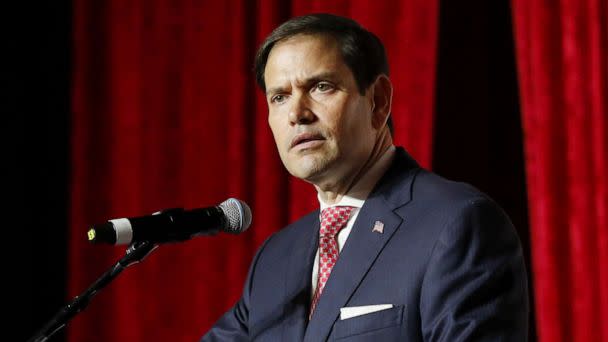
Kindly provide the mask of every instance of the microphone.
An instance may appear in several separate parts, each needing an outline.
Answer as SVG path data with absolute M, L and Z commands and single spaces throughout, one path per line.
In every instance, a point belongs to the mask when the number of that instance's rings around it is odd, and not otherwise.
M 93 225 L 87 233 L 89 242 L 96 243 L 105 243 L 119 245 L 146 241 L 154 243 L 160 243 L 184 241 L 197 236 L 214 235 L 220 231 L 233 234 L 238 234 L 247 230 L 252 220 L 251 210 L 247 204 L 235 198 L 230 198 L 214 207 L 186 210 L 182 208 L 165 210 L 151 215 L 132 218 L 122 218 L 110 220 L 104 223 Z

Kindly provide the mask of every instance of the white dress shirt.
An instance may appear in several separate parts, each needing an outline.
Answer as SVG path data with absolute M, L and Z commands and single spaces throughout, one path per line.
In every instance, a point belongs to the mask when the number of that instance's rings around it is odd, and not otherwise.
M 359 212 L 368 196 L 374 187 L 390 166 L 395 152 L 395 147 L 391 146 L 380 158 L 360 179 L 342 198 L 339 202 L 329 205 L 324 202 L 318 194 L 321 212 L 326 208 L 336 206 L 350 206 L 354 207 L 351 213 L 346 226 L 337 234 L 337 239 L 339 251 L 342 250 L 352 229 Z M 312 272 L 312 286 L 311 299 L 314 294 L 317 285 L 319 262 L 319 250 L 317 249 Z

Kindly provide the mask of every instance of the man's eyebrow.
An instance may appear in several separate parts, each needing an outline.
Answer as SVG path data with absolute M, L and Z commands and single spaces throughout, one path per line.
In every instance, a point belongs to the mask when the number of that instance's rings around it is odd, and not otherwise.
M 313 75 L 303 81 L 303 84 L 308 84 L 315 83 L 321 81 L 332 80 L 336 78 L 336 72 L 332 71 L 326 71 L 328 72 L 324 72 L 314 75 Z
M 267 96 L 271 94 L 281 93 L 285 91 L 285 88 L 283 87 L 275 87 L 271 88 L 268 88 L 265 93 L 266 95 Z
M 308 86 L 306 85 L 314 84 L 321 81 L 334 80 L 337 73 L 333 71 L 328 71 L 326 72 L 322 72 L 318 74 L 312 75 L 298 82 L 298 84 Z M 266 95 L 278 93 L 281 93 L 285 91 L 285 87 L 278 86 L 280 87 L 274 87 L 266 89 Z

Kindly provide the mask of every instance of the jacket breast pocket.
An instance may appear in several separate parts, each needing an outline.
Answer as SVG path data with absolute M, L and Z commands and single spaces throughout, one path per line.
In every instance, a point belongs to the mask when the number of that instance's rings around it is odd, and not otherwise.
M 401 335 L 401 327 L 403 320 L 404 306 L 400 305 L 392 308 L 358 316 L 343 320 L 339 320 L 334 324 L 332 336 L 333 341 L 348 338 L 351 340 L 358 335 L 363 335 L 378 342 L 377 338 L 381 337 L 383 342 L 386 338 L 395 339 Z M 367 339 L 363 338 L 362 341 Z

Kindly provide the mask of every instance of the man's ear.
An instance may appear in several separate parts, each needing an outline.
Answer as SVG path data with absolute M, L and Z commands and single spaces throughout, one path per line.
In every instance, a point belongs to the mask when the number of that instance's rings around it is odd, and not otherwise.
M 391 112 L 392 96 L 393 88 L 390 80 L 385 74 L 379 75 L 371 86 L 371 90 L 372 92 L 371 97 L 372 125 L 377 131 L 385 125 Z

